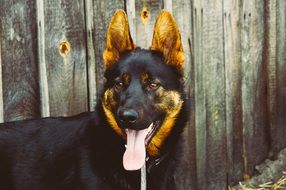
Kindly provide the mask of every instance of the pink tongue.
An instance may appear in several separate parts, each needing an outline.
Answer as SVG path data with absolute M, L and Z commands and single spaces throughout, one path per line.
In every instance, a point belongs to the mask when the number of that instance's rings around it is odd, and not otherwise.
M 126 150 L 123 156 L 123 165 L 126 171 L 127 170 L 137 170 L 141 168 L 144 165 L 145 161 L 146 154 L 145 145 L 145 139 L 148 133 L 148 129 L 140 130 L 139 131 L 128 129 L 127 131 L 126 129 L 127 139 L 127 145 Z

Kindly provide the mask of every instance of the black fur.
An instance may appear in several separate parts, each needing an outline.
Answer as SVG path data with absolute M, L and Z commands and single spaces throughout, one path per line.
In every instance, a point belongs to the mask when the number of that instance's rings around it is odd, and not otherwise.
M 122 158 L 125 148 L 125 140 L 121 137 L 117 135 L 109 125 L 103 110 L 101 100 L 98 100 L 95 112 L 84 113 L 71 117 L 49 118 L 34 120 L 12 122 L 0 124 L 0 189 L 7 190 L 86 190 L 131 189 L 140 190 L 140 171 L 125 171 L 122 165 Z M 105 77 L 107 81 L 104 88 L 104 92 L 107 88 L 112 88 L 114 84 L 114 79 L 123 72 L 130 72 L 135 75 L 143 70 L 151 72 L 159 78 L 165 89 L 179 92 L 184 101 L 183 106 L 176 121 L 175 126 L 162 147 L 161 155 L 157 158 L 149 158 L 147 165 L 148 170 L 147 177 L 148 190 L 169 189 L 175 189 L 174 172 L 181 156 L 180 150 L 182 142 L 180 138 L 188 117 L 187 106 L 187 101 L 184 96 L 183 89 L 182 76 L 171 66 L 165 64 L 160 53 L 147 50 L 136 49 L 121 56 L 119 62 L 106 71 Z M 143 101 L 147 93 L 136 85 L 132 92 L 139 95 L 133 95 L 132 98 L 144 98 L 137 101 Z M 116 95 L 121 96 L 125 93 L 121 92 Z M 161 162 L 156 163 L 155 159 L 159 159 Z M 154 114 L 152 109 L 149 114 Z M 145 105 L 149 107 L 153 105 Z

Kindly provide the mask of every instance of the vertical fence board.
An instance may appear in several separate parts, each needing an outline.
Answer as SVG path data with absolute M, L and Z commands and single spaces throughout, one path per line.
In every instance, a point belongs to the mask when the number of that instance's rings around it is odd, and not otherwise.
M 164 8 L 165 9 L 171 11 L 172 11 L 173 5 L 172 0 L 163 0 Z
M 93 111 L 95 110 L 96 102 L 96 96 L 97 92 L 96 83 L 96 68 L 95 61 L 94 42 L 95 44 L 93 37 L 94 25 L 93 0 L 85 0 L 85 10 L 86 30 L 87 46 L 86 50 L 87 56 L 87 62 L 88 78 L 87 76 L 88 84 L 88 93 L 89 111 Z
M 96 78 L 97 92 L 100 92 L 104 81 L 104 75 L 103 77 L 104 69 L 102 54 L 103 52 L 105 47 L 106 37 L 107 28 L 110 20 L 112 16 L 117 9 L 124 9 L 124 1 L 122 0 L 106 0 L 104 1 L 94 1 L 93 8 L 93 16 L 94 24 L 95 28 L 93 32 L 94 44 L 94 49 L 96 70 L 95 73 Z M 99 93 L 97 93 L 98 97 Z
M 195 122 L 194 99 L 193 101 L 194 93 L 194 77 L 193 73 L 194 69 L 192 66 L 191 57 L 191 46 L 192 36 L 191 34 L 192 30 L 191 26 L 192 20 L 191 11 L 191 2 L 186 0 L 177 0 L 175 4 L 170 0 L 169 1 L 165 0 L 164 3 L 164 9 L 172 11 L 179 28 L 185 54 L 185 78 L 185 89 L 188 96 L 191 102 L 190 121 L 184 133 L 184 157 L 177 174 L 176 173 L 176 178 L 178 189 L 196 189 L 196 168 L 195 147 L 196 143 L 195 132 Z
M 45 55 L 47 67 L 47 73 L 49 93 L 50 112 L 51 116 L 63 115 L 64 116 L 73 115 L 87 110 L 87 89 L 86 50 L 85 22 L 84 11 L 84 6 L 83 2 L 76 1 L 56 0 L 47 0 L 44 5 L 45 19 L 45 40 L 46 48 Z M 64 41 L 66 43 L 61 45 Z
M 195 92 L 196 100 L 196 104 L 195 108 L 196 112 L 196 121 L 197 143 L 196 149 L 197 153 L 198 189 L 225 189 L 227 185 L 226 181 L 227 177 L 226 175 L 227 163 L 225 117 L 225 89 L 224 59 L 223 44 L 223 17 L 222 10 L 223 6 L 222 2 L 216 1 L 205 1 L 201 2 L 195 1 L 194 6 L 195 10 L 194 39 L 194 61 L 196 84 Z
M 272 148 L 275 154 L 279 152 L 280 149 L 286 147 L 285 135 L 286 133 L 286 31 L 286 1 L 282 0 L 278 0 L 280 1 L 276 1 L 276 19 L 277 17 L 276 24 L 276 56 L 275 60 L 276 64 L 276 70 L 277 74 L 276 79 L 276 101 L 277 107 L 275 115 L 276 124 L 272 130 Z
M 276 51 L 277 53 L 276 46 L 277 48 L 276 41 L 277 35 L 276 24 L 277 26 L 276 20 L 277 22 L 276 13 L 276 1 L 266 1 L 264 6 L 265 8 L 265 21 L 266 25 L 265 27 L 267 42 L 267 50 L 264 54 L 265 60 L 265 64 L 267 64 L 267 90 L 268 110 L 269 130 L 272 135 L 272 130 L 275 129 L 276 123 L 276 119 L 275 121 L 277 107 L 276 100 L 276 92 L 277 86 L 276 79 L 277 75 L 276 70 L 277 69 L 276 64 Z M 271 150 L 270 155 L 273 154 L 272 143 L 274 139 L 273 140 L 271 136 Z
M 2 54 L 1 47 L 1 39 L 0 41 L 0 123 L 4 122 L 4 115 L 3 110 L 4 112 L 3 107 L 4 109 L 3 104 L 3 93 L 2 78 L 2 59 L 1 52 Z M 2 26 L 1 22 L 0 20 L 0 23 Z
M 225 99 L 224 88 L 225 84 L 224 67 L 223 46 L 222 9 L 223 6 L 221 1 L 210 1 L 206 0 L 203 5 L 204 6 L 203 15 L 203 29 L 204 41 L 203 39 L 204 46 L 202 50 L 204 53 L 203 69 L 205 73 L 204 76 L 204 81 L 206 96 L 205 95 L 206 117 L 206 160 L 207 171 L 206 176 L 207 180 L 206 183 L 207 189 L 226 189 L 226 169 L 227 165 L 226 160 L 226 141 L 225 118 Z
M 233 0 L 231 1 L 224 1 L 224 34 L 225 68 L 225 72 L 226 84 L 225 88 L 226 108 L 226 124 L 227 136 L 228 170 L 228 183 L 235 182 L 243 179 L 243 160 L 242 133 L 243 129 L 242 120 L 242 110 L 241 87 L 241 77 L 242 75 L 240 62 L 241 50 L 240 26 L 239 22 L 240 16 L 240 1 Z
M 196 164 L 197 172 L 196 170 L 197 176 L 197 188 L 204 190 L 206 189 L 206 129 L 206 114 L 205 99 L 206 95 L 204 83 L 204 74 L 203 69 L 204 55 L 202 50 L 204 47 L 202 31 L 203 31 L 203 11 L 202 2 L 198 0 L 194 0 L 193 5 L 193 38 L 192 36 L 193 41 L 193 45 L 194 59 L 193 57 L 194 65 L 194 70 L 195 80 L 194 78 L 195 86 L 194 96 L 195 104 L 195 112 L 192 114 L 195 114 L 196 143 Z
M 135 42 L 139 47 L 147 49 L 151 46 L 151 42 L 153 35 L 155 21 L 158 15 L 160 9 L 158 0 L 148 0 L 150 1 L 142 0 L 136 0 L 135 3 L 135 25 L 136 37 L 134 40 Z M 145 20 L 142 20 L 143 16 L 143 11 L 145 11 L 146 15 L 144 16 L 146 16 Z
M 242 97 L 243 119 L 243 135 L 245 178 L 246 178 L 253 173 L 255 165 L 261 163 L 266 156 L 269 146 L 267 142 L 267 97 L 265 97 L 266 93 L 266 77 L 265 64 L 263 64 L 263 58 L 262 56 L 265 46 L 263 35 L 264 35 L 263 8 L 263 3 L 252 1 L 244 1 L 243 4 L 241 17 L 240 17 L 242 28 L 241 36 L 242 40 L 242 48 L 241 65 L 243 74 L 242 75 Z
M 28 1 L 18 0 L 16 1 L 7 1 L 1 2 L 0 10 L 1 24 L 0 36 L 1 38 L 1 55 L 2 69 L 4 112 L 4 120 L 7 121 L 25 119 L 40 116 L 39 105 L 39 93 L 37 67 L 36 51 L 37 46 L 36 41 L 36 26 L 35 1 Z
M 130 32 L 133 42 L 136 43 L 135 39 L 136 40 L 137 39 L 136 32 L 136 13 L 135 4 L 135 0 L 125 0 L 125 7 L 128 19 Z
M 49 94 L 48 90 L 47 71 L 45 56 L 45 32 L 44 11 L 44 2 L 41 0 L 36 0 L 37 8 L 36 13 L 37 11 L 37 20 L 38 46 L 38 52 L 37 50 L 38 55 L 39 83 L 40 90 L 41 110 L 41 116 L 44 117 L 49 117 L 50 115 Z

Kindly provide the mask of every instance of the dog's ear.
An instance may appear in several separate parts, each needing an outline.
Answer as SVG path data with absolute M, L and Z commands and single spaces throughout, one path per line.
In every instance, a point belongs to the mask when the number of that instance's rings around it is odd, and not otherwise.
M 179 30 L 175 21 L 172 15 L 168 11 L 164 10 L 162 10 L 159 14 L 157 19 L 155 25 L 152 43 L 151 48 L 151 50 L 155 50 L 160 52 L 163 54 L 165 61 L 167 64 L 175 66 L 179 71 L 182 71 L 185 58 Z
M 110 22 L 107 33 L 106 46 L 106 47 L 103 54 L 103 58 L 105 65 L 106 68 L 108 68 L 113 64 L 119 59 L 120 53 L 130 50 L 134 49 L 135 47 L 132 40 L 129 29 L 129 26 L 126 13 L 122 10 L 118 10 L 113 16 Z

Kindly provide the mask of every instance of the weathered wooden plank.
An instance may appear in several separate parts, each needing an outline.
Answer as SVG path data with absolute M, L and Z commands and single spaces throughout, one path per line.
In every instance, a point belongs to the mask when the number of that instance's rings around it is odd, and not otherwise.
M 219 1 L 194 1 L 194 53 L 195 81 L 196 85 L 195 92 L 196 105 L 195 106 L 196 113 L 197 151 L 197 169 L 198 189 L 226 189 L 227 185 L 227 177 L 226 173 L 227 165 L 226 135 L 225 92 L 225 79 L 224 56 L 223 47 L 224 43 L 223 38 L 223 15 L 222 10 L 223 4 Z
M 276 14 L 276 55 L 275 60 L 276 66 L 276 103 L 277 107 L 275 111 L 275 126 L 272 126 L 272 149 L 276 155 L 280 149 L 286 147 L 285 135 L 286 135 L 286 97 L 286 63 L 286 23 L 286 1 L 282 0 L 276 1 L 276 5 L 275 10 L 277 12 L 272 14 Z
M 206 109 L 205 105 L 206 103 L 205 99 L 206 95 L 204 83 L 204 73 L 203 66 L 204 58 L 203 60 L 204 53 L 202 49 L 203 47 L 203 37 L 202 33 L 203 29 L 203 9 L 201 1 L 194 0 L 193 5 L 193 48 L 194 55 L 193 59 L 194 63 L 195 87 L 194 97 L 195 107 L 195 117 L 196 139 L 196 157 L 197 179 L 197 189 L 206 190 L 206 155 Z
M 194 109 L 195 104 L 193 99 L 194 95 L 194 88 L 195 84 L 194 69 L 191 59 L 191 41 L 193 40 L 191 32 L 192 32 L 192 28 L 191 1 L 185 0 L 177 0 L 175 4 L 170 0 L 164 0 L 164 9 L 170 10 L 173 14 L 178 25 L 180 32 L 186 59 L 185 60 L 184 77 L 185 75 L 185 90 L 187 95 L 188 93 L 188 98 L 191 98 L 191 102 L 190 111 L 191 115 L 189 117 L 190 121 L 188 126 L 184 132 L 184 157 L 176 175 L 178 189 L 198 189 L 196 186 L 196 153 L 195 115 L 195 107 Z
M 38 77 L 37 66 L 37 54 L 36 56 L 37 47 L 36 36 L 37 38 L 36 24 L 35 20 L 36 20 L 35 2 L 27 0 L 18 0 L 14 1 L 2 1 L 0 7 L 1 27 L 0 31 L 1 41 L 1 50 L 3 90 L 4 114 L 4 120 L 7 121 L 38 117 L 40 116 L 39 104 L 40 106 L 39 95 Z
M 163 0 L 163 8 L 167 10 L 172 11 L 173 7 L 173 5 L 172 0 Z M 191 3 L 190 1 L 189 3 Z
M 44 10 L 44 2 L 41 0 L 36 0 L 37 6 L 37 10 L 36 8 L 37 14 L 37 21 L 38 41 L 37 39 L 38 45 L 38 58 L 39 78 L 40 96 L 41 104 L 41 116 L 44 117 L 49 117 L 50 115 L 49 94 L 48 90 L 47 71 L 45 56 L 45 31 Z
M 85 0 L 85 11 L 86 29 L 87 47 L 86 51 L 87 55 L 87 59 L 88 81 L 88 94 L 89 108 L 90 112 L 95 110 L 96 102 L 96 96 L 97 92 L 96 87 L 96 75 L 95 77 L 96 71 L 95 59 L 94 44 L 93 36 L 94 26 L 93 7 L 93 1 L 91 0 Z
M 45 29 L 45 60 L 47 68 L 47 74 L 49 94 L 50 114 L 52 116 L 56 116 L 61 115 L 65 116 L 72 115 L 88 110 L 87 95 L 87 87 L 86 48 L 85 24 L 84 7 L 84 3 L 75 0 L 71 1 L 63 0 L 47 0 L 44 5 Z
M 232 182 L 236 182 L 243 180 L 244 165 L 243 164 L 243 138 L 242 133 L 243 129 L 242 120 L 242 110 L 241 87 L 241 79 L 242 75 L 240 62 L 241 58 L 240 18 L 240 8 L 241 6 L 240 1 L 230 0 L 232 1 L 225 1 L 223 9 L 224 17 L 224 39 L 225 73 L 226 86 L 225 87 L 226 109 L 226 121 L 227 143 L 228 171 L 226 171 L 228 174 L 228 184 L 232 184 Z
M 264 6 L 265 12 L 265 20 L 266 18 L 265 27 L 265 33 L 264 35 L 267 40 L 266 42 L 267 44 L 267 50 L 266 48 L 264 54 L 265 60 L 265 64 L 267 64 L 267 90 L 268 110 L 269 126 L 271 134 L 272 136 L 272 130 L 276 128 L 276 108 L 277 110 L 276 97 L 277 82 L 276 77 L 277 77 L 276 72 L 277 67 L 276 66 L 276 33 L 277 35 L 276 27 L 277 23 L 275 22 L 277 21 L 276 14 L 276 1 L 266 1 Z M 271 148 L 272 148 L 273 141 L 275 141 L 276 140 L 271 137 Z M 272 149 L 269 155 L 270 155 L 274 153 Z
M 106 35 L 107 28 L 111 18 L 117 9 L 124 9 L 124 0 L 107 0 L 103 1 L 94 1 L 93 4 L 93 16 L 94 24 L 93 37 L 94 41 L 93 46 L 94 44 L 95 63 L 95 67 L 96 71 L 95 71 L 97 91 L 97 96 L 101 90 L 100 88 L 102 87 L 104 80 L 104 75 L 103 77 L 104 70 L 104 66 L 102 56 L 103 51 L 105 47 Z
M 129 27 L 131 35 L 132 38 L 134 43 L 137 38 L 136 33 L 136 13 L 135 4 L 135 0 L 125 0 L 127 17 L 128 17 Z
M 203 1 L 203 24 L 202 28 L 203 42 L 202 50 L 203 52 L 203 64 L 205 95 L 205 103 L 206 113 L 206 139 L 197 139 L 200 140 L 206 140 L 206 165 L 207 169 L 206 176 L 206 189 L 226 189 L 227 185 L 227 178 L 226 173 L 227 165 L 226 154 L 227 156 L 226 147 L 226 132 L 225 125 L 226 127 L 225 118 L 225 77 L 224 68 L 223 33 L 223 13 L 222 9 L 223 5 L 221 1 L 208 1 Z
M 143 0 L 139 0 L 135 1 L 135 24 L 136 38 L 134 38 L 135 44 L 139 46 L 140 47 L 147 49 L 151 46 L 151 42 L 153 35 L 155 21 L 157 17 L 160 10 L 159 4 L 159 0 L 151 0 L 147 1 Z
M 2 53 L 1 46 L 1 40 L 0 42 L 0 123 L 4 122 L 4 115 L 3 110 L 4 112 L 3 108 L 4 110 L 3 103 L 3 93 L 2 78 L 2 60 L 1 51 Z
M 242 79 L 241 89 L 242 93 L 243 125 L 243 146 L 244 168 L 244 177 L 247 178 L 252 174 L 256 165 L 264 160 L 268 153 L 269 146 L 267 136 L 267 115 L 266 78 L 267 78 L 265 65 L 263 61 L 263 53 L 265 46 L 265 42 L 263 37 L 264 33 L 264 11 L 263 9 L 264 3 L 255 1 L 242 1 L 242 10 L 240 18 L 241 22 L 241 57 Z

